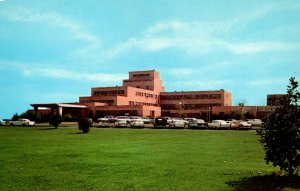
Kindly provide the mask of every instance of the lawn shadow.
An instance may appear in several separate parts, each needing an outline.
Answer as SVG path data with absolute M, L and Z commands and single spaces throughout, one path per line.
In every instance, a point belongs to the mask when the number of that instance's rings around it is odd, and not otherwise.
M 268 175 L 264 176 L 260 176 L 248 177 L 242 179 L 238 181 L 235 181 L 225 182 L 230 186 L 236 191 L 280 191 L 286 188 L 291 188 L 291 190 L 299 190 L 300 188 L 300 177 L 298 176 L 289 177 L 283 176 Z
M 66 133 L 69 134 L 85 134 L 87 133 L 79 132 L 74 132 L 70 133 Z
M 40 128 L 36 130 L 54 130 L 58 128 L 52 127 L 48 127 L 46 128 Z

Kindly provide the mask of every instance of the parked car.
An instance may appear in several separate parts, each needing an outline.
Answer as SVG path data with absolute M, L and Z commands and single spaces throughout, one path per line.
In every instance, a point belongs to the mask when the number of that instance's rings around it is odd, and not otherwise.
M 131 123 L 130 121 L 130 126 L 133 128 L 144 128 L 144 121 L 141 119 L 132 119 Z
M 176 119 L 169 122 L 169 128 L 185 128 L 186 122 L 187 121 L 181 120 Z
M 117 119 L 116 117 L 111 115 L 106 115 L 108 116 L 103 117 L 108 119 L 110 123 L 114 123 L 118 120 Z
M 110 127 L 110 122 L 108 118 L 98 118 L 97 120 L 99 124 L 99 127 Z
M 235 121 L 231 121 L 230 124 L 230 129 L 237 130 L 239 130 L 240 129 L 242 125 L 236 120 Z
M 35 126 L 35 122 L 33 121 L 28 120 L 30 119 L 20 118 L 18 120 L 14 121 L 8 121 L 7 123 L 11 126 Z
M 229 129 L 230 127 L 230 123 L 227 122 L 223 120 L 214 120 L 210 123 L 208 123 L 208 127 L 210 128 L 217 129 Z
M 127 120 L 125 119 L 119 119 L 114 123 L 114 127 L 119 128 L 127 128 L 129 125 Z
M 154 122 L 154 120 L 148 117 L 143 117 L 142 119 L 145 125 L 146 124 L 150 124 Z
M 0 121 L 0 125 L 3 126 L 11 125 L 8 123 L 11 121 L 8 119 L 4 119 Z
M 117 116 L 117 119 L 127 119 L 125 120 L 130 121 L 130 117 L 128 116 Z
M 196 119 L 195 118 L 193 119 L 188 119 L 188 128 L 194 129 L 198 128 L 198 124 Z
M 166 128 L 167 124 L 167 119 L 163 118 L 155 118 L 153 126 L 155 127 L 153 128 Z
M 238 121 L 241 126 L 240 129 L 242 129 L 246 130 L 247 129 L 251 129 L 252 124 L 251 124 L 246 121 L 240 120 Z
M 262 126 L 263 123 L 261 119 L 252 119 L 247 121 L 249 122 L 248 123 L 252 124 L 252 126 Z
M 196 119 L 198 128 L 204 129 L 208 128 L 208 126 L 206 122 L 202 119 Z

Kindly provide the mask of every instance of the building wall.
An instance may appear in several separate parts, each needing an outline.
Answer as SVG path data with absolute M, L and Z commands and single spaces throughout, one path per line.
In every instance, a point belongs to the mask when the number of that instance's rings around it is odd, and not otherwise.
M 269 94 L 271 95 L 267 95 L 267 106 L 280 106 L 282 102 L 285 98 L 288 95 L 284 94 Z
M 238 113 L 244 115 L 250 115 L 254 117 L 255 118 L 261 118 L 265 117 L 274 111 L 278 107 L 276 106 L 213 106 L 211 111 L 212 115 L 223 116 L 233 116 L 233 115 Z
M 131 115 L 136 116 L 134 115 L 146 117 L 148 116 L 155 117 L 161 116 L 161 112 L 160 107 L 147 106 L 139 105 L 131 106 L 127 106 L 123 105 L 125 106 L 106 106 L 96 107 L 95 109 L 98 116 L 98 117 L 102 117 L 106 115 L 113 115 L 118 116 Z
M 154 91 L 147 90 L 133 87 L 127 87 L 127 96 L 129 103 L 129 105 L 139 105 L 154 106 L 158 106 L 159 102 L 159 93 L 158 93 Z
M 232 94 L 222 89 L 213 91 L 192 91 L 170 92 L 164 92 L 163 83 L 160 77 L 160 72 L 153 70 L 148 70 L 146 71 L 139 71 L 129 72 L 129 78 L 124 80 L 123 81 L 123 86 L 106 87 L 97 87 L 91 88 L 91 96 L 79 96 L 79 104 L 86 105 L 89 107 L 89 112 L 93 114 L 97 113 L 104 114 L 106 110 L 109 113 L 127 113 L 131 113 L 135 115 L 150 116 L 169 116 L 194 117 L 206 119 L 210 119 L 210 115 L 230 115 L 237 112 L 247 113 L 257 117 L 264 116 L 275 110 L 276 106 L 285 95 L 281 94 L 268 95 L 268 106 L 246 106 L 242 108 L 239 106 L 232 106 Z
M 129 86 L 144 89 L 151 90 L 156 92 L 159 93 L 163 91 L 163 87 L 162 82 L 160 79 L 160 76 L 158 71 L 152 70 L 148 70 L 150 71 L 141 71 L 129 72 L 129 79 L 123 80 L 123 86 L 125 87 Z
M 121 96 L 125 96 L 126 92 L 125 92 L 126 90 L 127 89 L 122 86 L 117 86 L 113 87 L 99 87 L 91 88 L 91 96 L 114 96 L 118 95 Z
M 199 117 L 203 115 L 214 106 L 223 106 L 227 105 L 231 106 L 231 93 L 227 92 L 223 90 L 217 90 L 215 91 L 193 91 L 171 92 L 162 92 L 160 98 L 160 105 L 162 110 L 162 114 L 164 115 L 190 117 Z
M 96 102 L 106 103 L 108 105 L 116 105 L 118 97 L 119 96 L 81 96 L 83 97 L 79 97 L 79 103 L 82 104 L 86 104 Z

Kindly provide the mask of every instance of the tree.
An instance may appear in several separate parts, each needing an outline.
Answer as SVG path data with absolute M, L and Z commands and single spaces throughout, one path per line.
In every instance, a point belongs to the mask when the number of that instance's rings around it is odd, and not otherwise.
M 11 120 L 14 121 L 18 120 L 20 117 L 18 113 L 15 113 L 12 118 Z
M 59 114 L 55 113 L 51 115 L 50 118 L 49 124 L 54 126 L 56 128 L 59 126 L 62 121 L 62 116 Z
M 287 87 L 287 94 L 286 98 L 282 101 L 281 105 L 270 115 L 264 121 L 263 129 L 257 132 L 261 136 L 260 140 L 266 153 L 265 154 L 265 159 L 267 164 L 272 163 L 274 167 L 279 166 L 281 170 L 285 170 L 289 176 L 293 175 L 295 170 L 299 168 L 300 162 L 300 110 L 299 108 L 300 94 L 298 90 L 298 83 L 293 76 L 290 80 L 290 83 Z

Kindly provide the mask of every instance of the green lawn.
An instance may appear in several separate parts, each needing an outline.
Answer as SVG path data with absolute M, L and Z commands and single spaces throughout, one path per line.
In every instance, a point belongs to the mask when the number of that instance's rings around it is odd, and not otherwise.
M 92 128 L 88 134 L 82 134 L 76 128 L 68 127 L 63 127 L 56 129 L 52 129 L 45 127 L 0 127 L 0 190 L 102 190 L 106 191 L 113 190 L 151 190 L 155 191 L 164 190 L 201 191 L 209 190 L 213 191 L 222 190 L 252 190 L 267 189 L 263 186 L 269 182 L 270 176 L 266 176 L 279 169 L 274 169 L 271 165 L 267 166 L 263 159 L 264 154 L 255 131 L 223 131 L 201 130 L 164 130 L 142 129 L 108 129 Z M 272 178 L 271 182 L 276 188 L 280 186 L 286 190 L 294 190 L 298 185 L 284 183 L 279 185 Z

